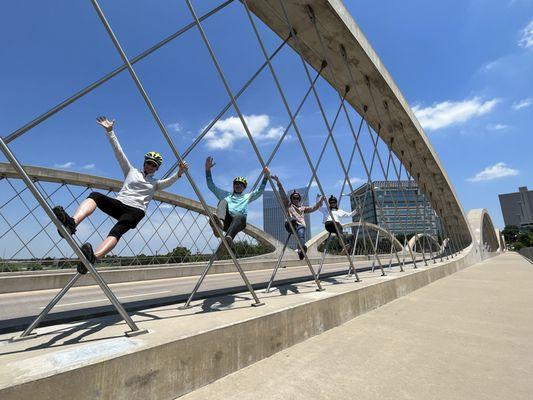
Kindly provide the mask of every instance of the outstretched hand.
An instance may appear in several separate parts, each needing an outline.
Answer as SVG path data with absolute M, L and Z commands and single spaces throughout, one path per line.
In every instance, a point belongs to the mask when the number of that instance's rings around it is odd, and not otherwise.
M 96 122 L 103 127 L 104 127 L 107 132 L 109 132 L 113 130 L 114 125 L 115 121 L 114 119 L 112 120 L 107 119 L 105 116 L 100 116 L 96 118 Z
M 208 156 L 205 163 L 205 167 L 206 171 L 210 171 L 212 167 L 214 167 L 216 165 L 213 161 L 213 157 L 209 156 L 209 158 Z
M 268 178 L 270 175 L 270 171 L 268 167 L 266 165 L 263 169 L 263 173 L 266 178 Z
M 188 171 L 189 167 L 187 163 L 188 162 L 183 161 L 179 164 L 178 177 L 181 177 L 183 173 L 183 172 Z

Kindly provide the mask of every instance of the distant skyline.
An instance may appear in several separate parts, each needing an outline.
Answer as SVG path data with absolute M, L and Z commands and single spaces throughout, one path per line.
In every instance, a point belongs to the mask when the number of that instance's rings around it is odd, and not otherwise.
M 504 227 L 497 194 L 516 191 L 519 186 L 533 186 L 533 78 L 533 0 L 452 0 L 441 2 L 385 0 L 377 3 L 344 2 L 415 112 L 455 188 L 465 210 L 487 207 L 497 227 Z M 7 2 L 0 17 L 0 31 L 5 40 L 0 47 L 0 113 L 0 133 L 3 137 L 76 91 L 122 64 L 89 2 L 34 2 Z M 120 178 L 120 172 L 104 135 L 93 119 L 99 114 L 117 119 L 116 132 L 131 161 L 139 165 L 146 150 L 162 151 L 166 168 L 175 161 L 126 71 L 14 142 L 12 148 L 24 163 Z M 134 66 L 180 151 L 184 150 L 225 104 L 229 101 L 197 31 L 193 29 Z M 191 21 L 185 2 L 118 0 L 102 2 L 102 7 L 129 57 L 134 56 Z M 245 175 L 253 182 L 260 170 L 234 111 L 228 111 L 190 156 L 191 171 L 211 205 L 216 201 L 205 188 L 203 161 L 208 154 L 215 158 L 214 178 L 218 185 L 228 187 L 234 175 Z M 203 24 L 233 90 L 237 91 L 263 61 L 241 3 L 235 2 Z M 269 73 L 265 71 L 238 102 L 266 159 L 288 122 Z M 310 173 L 291 131 L 272 167 L 289 188 L 306 185 Z M 273 62 L 293 109 L 308 88 L 301 66 L 290 48 L 283 49 Z M 307 102 L 298 118 L 298 125 L 308 140 L 311 155 L 315 160 L 324 137 L 323 124 L 314 101 Z M 339 193 L 342 181 L 334 151 L 330 148 L 318 173 L 328 193 Z M 330 119 L 338 104 L 333 93 L 322 80 L 318 85 Z M 347 160 L 351 147 L 345 124 L 340 124 L 335 134 Z M 261 33 L 270 53 L 281 41 L 261 24 Z M 250 222 L 260 226 L 262 205 L 260 200 L 250 206 Z M 206 12 L 222 1 L 193 1 L 198 13 Z M 188 197 L 195 197 L 188 184 L 180 182 L 170 190 Z M 351 177 L 354 187 L 366 181 L 363 170 L 354 170 Z M 321 229 L 320 217 L 313 216 L 313 231 Z

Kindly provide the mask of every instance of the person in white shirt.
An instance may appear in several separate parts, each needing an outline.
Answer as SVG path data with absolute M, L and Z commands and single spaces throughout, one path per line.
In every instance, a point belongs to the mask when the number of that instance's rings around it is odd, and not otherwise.
M 96 118 L 97 123 L 103 127 L 110 142 L 125 178 L 121 189 L 115 199 L 98 192 L 93 192 L 80 204 L 73 217 L 67 214 L 63 207 L 57 206 L 53 208 L 54 213 L 71 235 L 75 234 L 78 225 L 98 208 L 111 217 L 118 220 L 102 243 L 94 252 L 90 243 L 84 243 L 81 248 L 88 260 L 92 263 L 108 254 L 117 244 L 121 237 L 129 230 L 135 228 L 145 215 L 147 207 L 156 192 L 170 186 L 179 179 L 188 168 L 187 162 L 180 163 L 178 171 L 168 178 L 159 180 L 153 177 L 154 173 L 158 170 L 164 160 L 159 153 L 152 151 L 145 154 L 142 171 L 132 166 L 122 149 L 113 130 L 115 120 L 110 121 L 104 116 Z M 88 273 L 85 267 L 81 262 L 78 266 L 78 272 L 82 274 Z
M 351 218 L 357 214 L 357 209 L 351 212 L 347 212 L 343 210 L 338 208 L 338 201 L 335 196 L 331 195 L 328 200 L 327 205 L 328 206 L 324 205 L 320 210 L 324 216 L 323 220 L 325 228 L 330 234 L 337 234 L 336 225 L 339 232 L 343 235 L 343 239 L 345 244 L 349 244 L 353 239 L 353 234 L 344 234 L 342 225 L 340 221 L 343 218 Z M 347 250 L 351 253 L 351 247 L 352 246 L 348 245 Z M 333 215 L 333 220 L 330 216 Z M 331 210 L 331 215 L 330 214 L 329 210 Z

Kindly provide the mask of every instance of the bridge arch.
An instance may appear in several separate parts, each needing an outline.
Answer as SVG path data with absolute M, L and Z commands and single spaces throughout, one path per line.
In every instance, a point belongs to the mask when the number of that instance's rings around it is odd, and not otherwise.
M 494 226 L 491 218 L 487 210 L 483 208 L 484 209 L 474 209 L 469 211 L 468 216 L 468 220 L 474 235 L 474 245 L 480 253 L 482 257 L 489 256 L 495 253 L 503 250 L 503 246 L 501 244 L 500 236 Z
M 64 185 L 73 198 L 77 194 L 75 188 L 79 188 L 78 192 L 85 193 L 83 198 L 76 199 L 78 202 L 84 198 L 90 190 L 97 189 L 110 192 L 118 192 L 122 186 L 122 182 L 118 180 L 109 178 L 75 172 L 42 167 L 24 166 L 26 171 L 33 181 L 41 184 L 56 184 L 57 189 Z M 217 240 L 210 237 L 211 231 L 207 225 L 203 228 L 198 221 L 198 216 L 206 216 L 205 211 L 199 202 L 180 195 L 167 192 L 157 192 L 152 200 L 164 208 L 169 209 L 175 207 L 185 210 L 190 211 L 189 217 L 193 219 L 189 226 L 196 226 L 195 232 L 189 234 L 189 241 L 198 240 L 202 244 L 196 247 L 208 250 L 211 240 Z M 69 252 L 63 252 L 63 243 L 57 243 L 55 231 L 49 227 L 41 227 L 37 224 L 33 224 L 37 229 L 42 228 L 41 232 L 36 231 L 32 234 L 34 239 L 37 235 L 42 238 L 46 239 L 46 234 L 51 241 L 55 241 L 55 249 L 40 245 L 33 248 L 26 243 L 22 243 L 21 249 L 27 248 L 18 254 L 17 258 L 28 260 L 33 260 L 36 264 L 43 261 L 42 258 L 50 258 L 44 264 L 54 263 L 58 265 L 68 265 Z M 251 238 L 266 248 L 271 253 L 283 246 L 279 241 L 261 229 L 248 223 L 243 233 L 237 238 Z M 158 254 L 157 247 L 164 252 L 182 244 L 179 240 L 169 235 L 168 246 L 148 246 L 144 237 L 140 251 L 143 257 L 153 257 L 160 260 L 165 258 Z M 21 180 L 19 176 L 11 165 L 6 163 L 0 163 L 0 183 L 2 179 L 8 188 L 11 180 Z M 10 228 L 8 221 L 7 230 L 2 229 L 0 233 L 3 239 L 3 243 L 7 245 L 10 230 L 15 232 L 15 236 L 22 242 L 32 240 L 31 235 L 26 237 L 21 232 L 19 221 Z M 26 212 L 24 198 L 20 197 L 18 201 L 18 206 L 23 209 L 26 216 L 16 221 L 31 220 L 30 215 L 39 218 L 38 210 Z M 139 250 L 134 245 L 128 248 L 122 247 L 115 255 L 125 253 L 131 253 Z M 158 226 L 150 222 L 146 225 L 152 233 L 157 234 Z M 2 208 L 6 200 L 12 203 L 17 202 L 17 194 L 10 199 L 2 199 Z M 131 259 L 134 266 L 139 259 L 138 254 L 134 253 Z M 103 231 L 106 225 L 96 223 L 92 226 Z M 161 241 L 167 240 L 164 236 L 171 229 L 167 229 L 161 232 Z M 89 237 L 94 239 L 102 233 L 95 229 L 97 233 L 93 232 Z M 63 261 L 57 261 L 56 257 L 50 257 L 57 252 Z M 184 219 L 176 218 L 176 223 L 185 223 Z M 52 203 L 56 195 L 49 196 Z M 239 258 L 245 258 L 246 254 L 241 254 Z M 148 213 L 144 220 L 151 218 Z M 119 243 L 128 241 L 128 237 Z M 12 204 L 11 208 L 16 207 L 16 204 Z M 76 201 L 71 201 L 73 207 Z M 0 208 L 0 212 L 7 212 Z M 206 230 L 205 234 L 199 230 Z M 187 255 L 188 259 L 195 259 Z M 211 207 L 213 213 L 215 209 Z
M 349 222 L 351 223 L 342 224 L 342 228 L 350 228 L 354 227 L 361 228 L 378 232 L 385 237 L 394 245 L 394 249 L 399 252 L 403 250 L 403 246 L 399 240 L 393 235 L 389 231 L 378 225 L 366 222 Z M 312 254 L 318 253 L 318 249 L 319 245 L 323 243 L 327 238 L 329 234 L 325 229 L 311 238 L 306 244 L 308 251 Z
M 418 248 L 417 244 L 422 242 L 421 246 L 424 248 L 424 239 L 430 242 L 432 252 L 433 251 L 443 251 L 445 244 L 441 245 L 436 238 L 432 235 L 425 233 L 417 233 L 408 241 L 407 245 L 413 252 L 417 252 L 417 248 Z

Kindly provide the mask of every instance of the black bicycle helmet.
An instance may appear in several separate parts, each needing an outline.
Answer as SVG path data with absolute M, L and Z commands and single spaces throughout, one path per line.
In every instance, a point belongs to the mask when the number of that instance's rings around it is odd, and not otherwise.
M 301 194 L 297 191 L 295 189 L 290 195 L 290 199 L 291 201 L 296 198 L 297 198 L 301 200 L 302 198 Z

